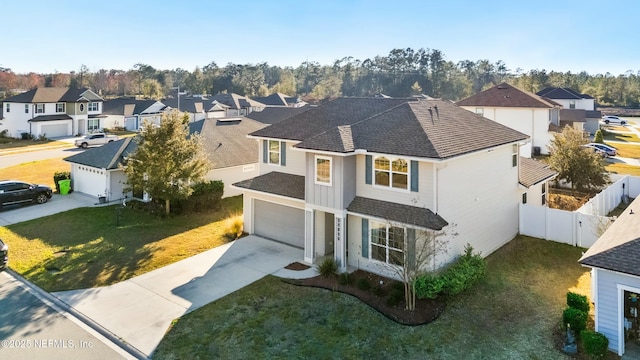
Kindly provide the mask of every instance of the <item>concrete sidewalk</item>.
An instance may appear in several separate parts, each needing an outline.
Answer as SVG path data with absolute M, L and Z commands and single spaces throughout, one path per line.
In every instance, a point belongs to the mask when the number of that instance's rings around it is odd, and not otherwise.
M 315 268 L 302 271 L 290 271 L 283 268 L 290 263 L 303 260 L 303 250 L 251 235 L 246 237 L 123 282 L 106 287 L 58 292 L 53 295 L 103 327 L 126 343 L 148 356 L 152 354 L 174 319 L 246 286 L 269 274 L 285 277 L 296 278 L 311 277 L 317 275 Z

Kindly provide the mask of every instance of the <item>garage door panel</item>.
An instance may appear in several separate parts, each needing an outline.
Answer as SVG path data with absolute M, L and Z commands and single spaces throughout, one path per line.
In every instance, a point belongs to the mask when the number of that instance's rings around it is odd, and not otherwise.
M 53 125 L 42 125 L 41 128 L 41 133 L 45 135 L 48 138 L 66 136 L 68 136 L 68 128 L 67 124 L 57 124 Z
M 264 237 L 283 242 L 297 247 L 304 248 L 304 226 L 305 222 L 304 211 L 305 210 L 282 205 L 259 200 L 254 200 L 254 234 Z

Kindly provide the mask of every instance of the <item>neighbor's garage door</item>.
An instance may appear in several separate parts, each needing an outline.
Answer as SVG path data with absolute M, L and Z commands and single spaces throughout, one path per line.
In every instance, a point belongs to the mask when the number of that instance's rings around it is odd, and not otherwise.
M 264 237 L 283 242 L 297 247 L 304 248 L 304 210 L 263 201 L 254 200 L 254 234 Z
M 46 135 L 47 138 L 57 137 L 68 136 L 68 132 L 67 134 L 68 128 L 67 124 L 58 124 L 56 125 L 42 125 L 41 129 L 41 133 Z

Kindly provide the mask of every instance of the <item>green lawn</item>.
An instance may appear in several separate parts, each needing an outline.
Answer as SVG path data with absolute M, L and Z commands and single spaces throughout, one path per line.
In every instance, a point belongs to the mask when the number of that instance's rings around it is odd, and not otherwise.
M 640 176 L 640 167 L 633 165 L 621 163 L 612 163 L 614 164 L 609 164 L 604 167 L 608 172 L 623 175 Z
M 63 171 L 69 172 L 71 169 L 71 164 L 59 158 L 29 162 L 1 169 L 1 179 L 16 179 L 31 183 L 47 185 L 51 187 L 55 190 L 55 186 L 53 177 L 56 172 Z
M 608 143 L 607 145 L 613 146 L 617 151 L 617 155 L 622 157 L 631 158 L 640 158 L 640 145 L 637 144 L 635 145 L 616 143 Z
M 82 208 L 0 228 L 0 236 L 10 247 L 10 267 L 47 291 L 57 291 L 101 286 L 115 283 L 189 257 L 228 242 L 226 234 L 230 226 L 230 219 L 238 219 L 242 210 L 242 196 L 223 199 L 222 210 L 163 218 L 124 207 L 117 222 L 117 206 Z
M 607 141 L 614 140 L 618 141 L 631 142 L 640 142 L 640 138 L 634 133 L 618 133 L 606 132 L 608 133 L 604 136 L 604 140 Z
M 154 354 L 154 359 L 211 358 L 236 359 L 255 358 L 392 359 L 566 359 L 554 341 L 553 333 L 558 331 L 567 290 L 589 295 L 589 271 L 577 263 L 583 249 L 557 243 L 525 237 L 518 237 L 489 257 L 487 277 L 469 291 L 449 303 L 443 315 L 433 323 L 414 327 L 399 325 L 351 296 L 322 289 L 299 287 L 283 283 L 279 278 L 268 277 L 197 310 L 175 321 Z

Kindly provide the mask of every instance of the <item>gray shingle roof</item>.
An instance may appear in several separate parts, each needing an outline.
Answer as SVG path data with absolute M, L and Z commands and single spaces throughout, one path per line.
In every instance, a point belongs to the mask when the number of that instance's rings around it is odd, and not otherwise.
M 389 99 L 367 98 L 338 98 L 327 103 L 321 106 L 312 108 L 300 114 L 291 117 L 257 132 L 251 135 L 262 137 L 296 140 L 300 141 L 305 140 L 339 126 L 350 125 L 409 101 L 413 101 L 413 99 Z
M 583 265 L 615 271 L 640 277 L 640 197 L 637 197 L 597 241 L 594 245 L 589 248 L 579 261 Z
M 109 143 L 97 148 L 91 148 L 81 153 L 64 158 L 64 160 L 69 162 L 107 170 L 113 169 L 117 169 L 119 164 L 123 163 L 125 157 L 136 150 L 138 145 L 132 136 Z
M 552 108 L 561 106 L 551 100 L 519 89 L 507 83 L 503 83 L 459 101 L 455 104 L 459 106 L 479 106 L 502 107 L 516 107 L 539 108 Z
M 294 133 L 297 140 L 303 140 L 295 146 L 299 148 L 345 153 L 360 149 L 370 152 L 441 159 L 457 156 L 501 145 L 526 140 L 528 136 L 505 126 L 442 100 L 412 99 L 352 99 L 344 98 L 337 106 L 338 110 L 320 111 L 323 107 L 331 107 L 336 100 L 320 107 L 273 125 L 253 134 L 257 136 L 270 135 L 277 138 L 290 139 L 289 134 Z M 340 117 L 334 113 L 348 108 L 346 117 L 339 122 Z M 361 108 L 365 114 L 359 116 L 355 112 Z M 280 132 L 285 134 L 281 136 L 276 136 Z M 309 137 L 300 139 L 301 135 Z
M 275 93 L 265 97 L 253 97 L 253 100 L 257 101 L 265 105 L 270 106 L 287 106 L 287 96 L 283 94 L 279 93 Z
M 443 218 L 428 209 L 407 205 L 400 204 L 379 200 L 361 197 L 356 197 L 349 205 L 347 209 L 350 213 L 361 215 L 371 216 L 390 221 L 405 224 L 436 230 L 440 230 L 449 224 Z
M 548 87 L 536 93 L 537 95 L 545 97 L 551 99 L 563 99 L 567 100 L 576 99 L 592 99 L 594 98 L 586 94 L 581 94 L 574 90 L 570 88 L 564 88 Z
M 63 114 L 56 114 L 52 115 L 41 115 L 27 121 L 30 122 L 40 122 L 46 121 L 67 120 L 72 120 L 72 119 L 69 115 Z
M 536 160 L 524 157 L 520 157 L 519 176 L 519 183 L 524 186 L 528 188 L 543 181 L 548 180 L 556 176 L 558 173 L 550 169 L 548 165 Z
M 108 115 L 120 115 L 124 116 L 133 115 L 138 115 L 142 113 L 146 110 L 151 106 L 157 102 L 157 100 L 145 99 L 138 99 L 126 97 L 119 98 L 108 100 L 103 103 L 103 108 L 102 113 Z
M 305 180 L 304 176 L 289 174 L 278 172 L 271 172 L 251 179 L 238 182 L 232 185 L 240 188 L 272 194 L 303 200 L 305 196 Z
M 242 108 L 253 107 L 264 107 L 264 105 L 258 102 L 245 97 L 234 93 L 226 94 L 221 93 L 210 97 L 210 101 L 217 101 L 228 106 L 232 109 L 237 110 Z
M 253 120 L 246 118 L 237 118 L 231 121 L 223 119 L 205 119 L 189 124 L 190 133 L 198 132 L 202 135 L 205 149 L 209 159 L 215 169 L 254 163 L 259 162 L 259 147 L 255 140 L 247 137 L 248 134 L 264 127 L 265 125 Z
M 274 124 L 298 114 L 306 111 L 312 108 L 309 106 L 303 106 L 298 108 L 286 107 L 267 107 L 260 111 L 254 111 L 247 115 L 247 117 L 260 122 L 264 124 Z

